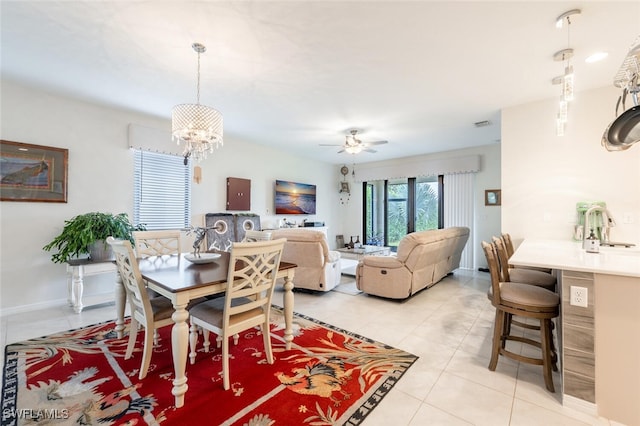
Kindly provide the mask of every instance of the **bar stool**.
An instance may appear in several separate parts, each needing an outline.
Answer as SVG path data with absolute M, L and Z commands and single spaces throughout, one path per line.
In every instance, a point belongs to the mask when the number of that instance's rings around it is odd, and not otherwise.
M 495 237 L 491 238 L 496 248 L 500 267 L 500 279 L 504 282 L 515 282 L 535 285 L 552 291 L 556 291 L 557 279 L 550 273 L 535 269 L 521 268 L 515 268 L 508 264 L 508 259 L 513 253 L 509 254 L 505 242 L 505 238 Z
M 557 279 L 552 275 L 539 270 L 523 269 L 513 270 L 508 263 L 507 251 L 502 238 L 492 237 L 492 244 L 496 255 L 499 272 L 499 278 L 501 282 L 511 282 L 537 286 L 547 290 L 555 292 Z M 506 314 L 504 328 L 507 335 L 511 333 L 511 326 L 514 325 L 525 329 L 536 330 L 540 329 L 538 325 L 528 323 L 519 319 L 514 319 L 512 314 Z M 555 345 L 552 337 L 551 342 L 551 348 L 553 360 L 553 370 L 557 372 L 557 355 Z M 488 298 L 492 301 L 492 290 L 490 289 L 488 293 Z M 555 328 L 552 321 L 551 330 Z
M 496 310 L 491 358 L 488 370 L 495 371 L 500 354 L 515 360 L 535 365 L 542 365 L 545 384 L 547 389 L 551 392 L 555 392 L 552 376 L 552 369 L 557 370 L 557 359 L 552 349 L 552 319 L 558 317 L 560 301 L 558 294 L 535 285 L 511 282 L 504 282 L 500 280 L 500 270 L 495 245 L 482 241 L 482 247 L 489 266 L 491 278 L 491 301 Z M 525 318 L 539 320 L 540 342 L 527 337 L 510 335 L 509 318 L 514 315 Z M 508 350 L 505 343 L 509 340 L 535 346 L 541 350 L 541 358 L 535 358 L 522 355 Z
M 502 233 L 501 238 L 503 241 L 507 255 L 507 258 L 509 258 L 513 255 L 515 251 L 512 240 L 510 234 L 506 233 Z M 524 269 L 541 271 L 546 273 L 551 274 L 552 270 L 548 268 L 531 266 L 517 266 L 509 265 L 510 268 L 519 269 Z

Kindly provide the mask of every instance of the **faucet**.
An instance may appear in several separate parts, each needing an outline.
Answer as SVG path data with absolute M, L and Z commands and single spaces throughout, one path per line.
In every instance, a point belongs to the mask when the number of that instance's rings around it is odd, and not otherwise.
M 585 248 L 585 241 L 587 237 L 587 233 L 591 231 L 589 220 L 593 212 L 601 212 L 603 220 L 603 227 L 601 231 L 601 235 L 600 240 L 601 244 L 606 245 L 610 245 L 610 228 L 616 226 L 616 223 L 609 211 L 604 207 L 596 205 L 593 205 L 586 211 L 585 216 L 585 220 L 583 236 L 583 248 Z M 597 230 L 595 232 L 597 235 Z

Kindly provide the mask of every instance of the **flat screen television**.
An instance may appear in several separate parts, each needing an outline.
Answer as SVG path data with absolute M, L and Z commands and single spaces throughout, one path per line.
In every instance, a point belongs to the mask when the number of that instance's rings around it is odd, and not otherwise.
M 295 215 L 316 214 L 316 186 L 314 185 L 293 182 L 280 180 L 276 180 L 275 185 L 275 214 Z

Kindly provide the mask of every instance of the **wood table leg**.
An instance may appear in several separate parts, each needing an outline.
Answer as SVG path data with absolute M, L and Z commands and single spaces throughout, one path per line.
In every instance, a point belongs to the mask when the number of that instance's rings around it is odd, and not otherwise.
M 285 275 L 284 280 L 284 284 L 283 305 L 285 321 L 285 326 L 284 337 L 286 349 L 290 351 L 293 338 L 293 318 L 294 296 L 292 291 L 294 287 L 293 280 L 293 273 Z
M 126 291 L 120 275 L 117 270 L 115 281 L 115 290 L 114 292 L 115 296 L 116 318 L 116 324 L 115 328 L 116 334 L 118 338 L 122 338 L 124 335 L 124 319 L 126 299 Z
M 189 333 L 189 328 L 186 322 L 189 316 L 186 308 L 186 304 L 179 306 L 174 305 L 175 311 L 172 316 L 174 323 L 171 336 L 172 342 L 172 350 L 175 376 L 174 374 L 172 393 L 175 398 L 175 407 L 180 409 L 184 404 L 184 396 L 188 389 L 187 378 L 185 374 L 188 351 Z

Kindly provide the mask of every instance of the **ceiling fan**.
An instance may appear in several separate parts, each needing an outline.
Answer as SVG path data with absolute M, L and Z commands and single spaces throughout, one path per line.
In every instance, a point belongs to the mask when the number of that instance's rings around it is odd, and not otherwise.
M 345 143 L 341 145 L 335 144 L 320 144 L 320 146 L 339 146 L 343 148 L 337 153 L 346 152 L 352 154 L 357 154 L 363 151 L 374 153 L 378 151 L 370 148 L 370 146 L 385 144 L 389 142 L 385 140 L 381 141 L 367 142 L 363 142 L 356 137 L 358 130 L 353 128 L 346 137 Z

